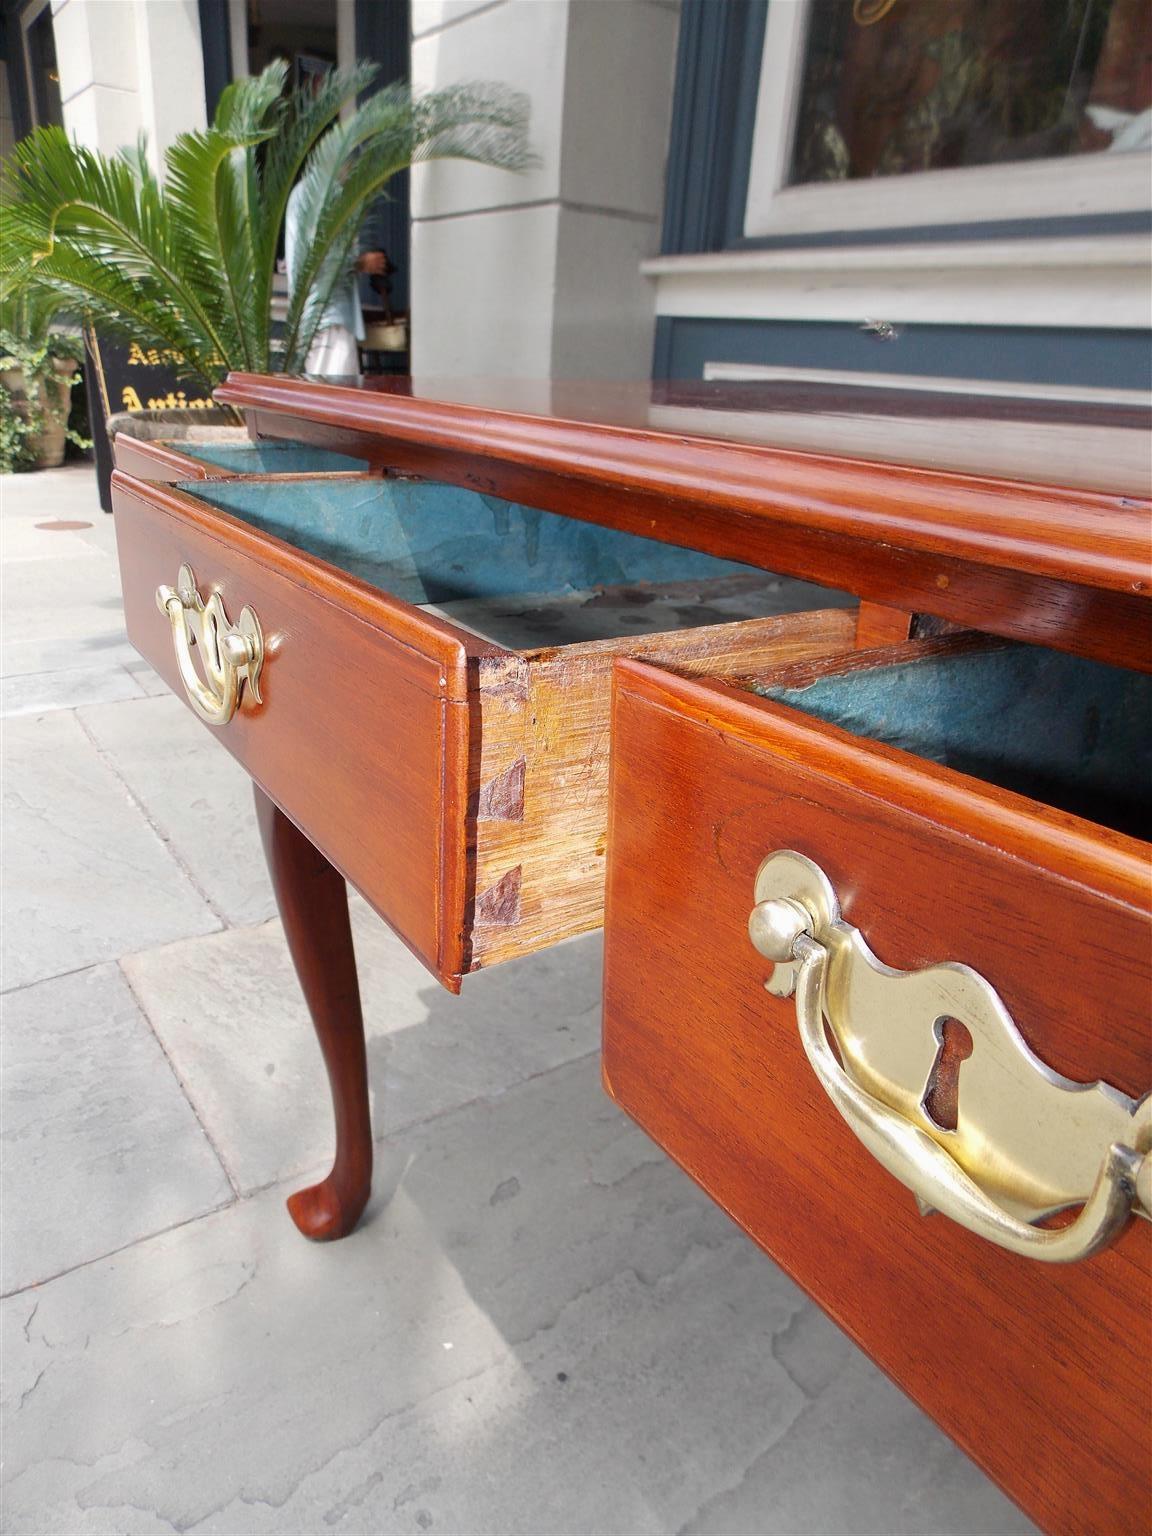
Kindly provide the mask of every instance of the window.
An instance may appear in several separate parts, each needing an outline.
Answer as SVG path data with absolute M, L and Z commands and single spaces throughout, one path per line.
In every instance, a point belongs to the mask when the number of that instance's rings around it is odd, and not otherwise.
M 869 0 L 770 0 L 744 227 L 745 236 L 970 222 L 1145 209 L 1152 201 L 1152 9 L 1145 0 Z

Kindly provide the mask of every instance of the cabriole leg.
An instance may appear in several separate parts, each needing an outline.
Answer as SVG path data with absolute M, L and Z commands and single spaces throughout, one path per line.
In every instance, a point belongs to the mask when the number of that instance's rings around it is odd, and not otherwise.
M 364 1030 L 344 878 L 263 792 L 254 785 L 256 810 L 264 849 L 291 956 L 319 1040 L 329 1079 L 335 1119 L 336 1151 L 332 1170 L 322 1182 L 294 1193 L 287 1202 L 292 1219 L 303 1235 L 315 1240 L 339 1239 L 353 1230 L 369 1197 L 373 1157 Z

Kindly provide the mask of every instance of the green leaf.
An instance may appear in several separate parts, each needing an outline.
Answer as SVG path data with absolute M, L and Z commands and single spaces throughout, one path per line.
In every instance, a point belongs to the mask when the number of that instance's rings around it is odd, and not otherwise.
M 181 353 L 187 373 L 212 385 L 231 371 L 300 367 L 337 284 L 346 280 L 365 210 L 396 172 L 419 160 L 449 155 L 518 171 L 530 163 L 525 101 L 496 86 L 465 85 L 414 100 L 406 86 L 392 85 L 365 98 L 344 121 L 337 121 L 343 105 L 366 90 L 376 71 L 370 63 L 331 73 L 318 85 L 286 94 L 287 65 L 277 60 L 257 76 L 235 81 L 223 92 L 211 128 L 182 135 L 168 151 L 163 182 L 150 167 L 144 141 L 112 157 L 73 143 L 60 127 L 39 128 L 13 149 L 0 175 L 0 303 L 20 294 L 45 294 L 99 329 Z M 273 347 L 271 307 L 277 248 L 290 194 L 299 179 L 305 241 L 290 295 L 285 344 Z

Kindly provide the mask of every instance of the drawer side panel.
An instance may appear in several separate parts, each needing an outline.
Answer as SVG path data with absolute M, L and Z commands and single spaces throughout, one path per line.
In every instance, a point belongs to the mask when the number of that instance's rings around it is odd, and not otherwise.
M 189 457 L 164 442 L 134 438 L 119 432 L 113 439 L 113 459 L 117 470 L 150 482 L 169 483 L 207 479 L 211 472 L 208 466 Z

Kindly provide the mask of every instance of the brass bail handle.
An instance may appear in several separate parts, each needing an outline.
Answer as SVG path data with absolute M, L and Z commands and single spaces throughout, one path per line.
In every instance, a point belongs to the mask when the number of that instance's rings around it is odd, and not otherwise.
M 161 584 L 156 593 L 157 607 L 169 618 L 175 655 L 182 683 L 191 706 L 203 721 L 221 727 L 232 719 L 240 705 L 245 684 L 256 703 L 260 703 L 259 677 L 265 654 L 263 631 L 254 610 L 245 605 L 235 626 L 229 622 L 219 593 L 213 593 L 206 603 L 200 598 L 194 573 L 188 565 L 181 566 L 175 588 Z M 191 652 L 194 644 L 199 652 L 203 678 L 198 671 Z
M 838 905 L 822 870 L 800 855 L 784 851 L 762 864 L 756 892 L 787 890 L 791 874 L 798 894 L 771 894 L 754 908 L 748 926 L 756 949 L 777 966 L 766 988 L 777 995 L 794 995 L 801 1044 L 817 1079 L 848 1126 L 876 1159 L 916 1196 L 922 1212 L 938 1211 L 978 1235 L 1017 1254 L 1052 1263 L 1078 1262 L 1111 1244 L 1132 1214 L 1148 1216 L 1152 1134 L 1152 1098 L 1134 1102 L 1105 1084 L 1077 1084 L 1058 1076 L 1032 1055 L 988 982 L 965 966 L 944 965 L 904 974 L 877 962 L 858 932 L 840 920 Z M 861 1060 L 887 1031 L 888 1063 L 893 1062 L 892 1035 L 920 1021 L 899 1016 L 909 981 L 929 1004 L 919 1017 L 948 1017 L 962 994 L 970 1006 L 966 1019 L 977 1046 L 989 1045 L 990 1072 L 1002 1072 L 1000 1104 L 972 1104 L 970 1129 L 977 1154 L 965 1168 L 945 1143 L 956 1134 L 931 1127 L 914 1092 L 910 1101 L 920 1124 L 861 1085 L 850 1068 L 853 1051 L 862 1045 Z M 1007 1208 L 981 1186 L 980 1156 L 996 1164 L 990 1181 L 1004 1188 L 1004 1165 L 1020 1178 L 1016 1209 L 1027 1214 L 1030 1197 L 1037 1214 L 1081 1203 L 1080 1214 L 1064 1228 L 1041 1228 Z M 988 1126 L 1027 1122 L 1033 1105 L 1042 1129 L 1046 1120 L 1050 1141 L 1004 1148 L 987 1147 Z M 1050 1177 L 1067 1181 L 1061 1195 L 1038 1202 L 1034 1191 L 1047 1175 L 1046 1156 L 1060 1166 Z M 923 1080 L 923 1056 L 905 1084 L 892 1083 L 893 1098 Z M 836 1008 L 845 1001 L 867 1017 L 839 1018 Z M 1070 1156 L 1079 1166 L 1070 1174 L 1067 1141 L 1079 1139 Z M 841 1049 L 842 1062 L 828 1041 L 826 1022 Z M 924 1029 L 909 1027 L 908 1039 Z

